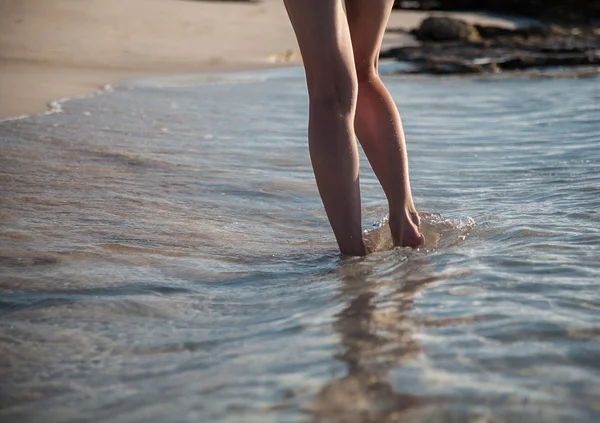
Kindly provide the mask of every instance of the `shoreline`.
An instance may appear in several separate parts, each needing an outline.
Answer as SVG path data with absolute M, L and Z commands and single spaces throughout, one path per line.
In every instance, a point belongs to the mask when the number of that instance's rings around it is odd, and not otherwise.
M 296 39 L 281 0 L 263 0 L 257 3 L 215 2 L 172 0 L 131 0 L 124 4 L 116 0 L 56 0 L 50 3 L 43 0 L 0 0 L 0 120 L 47 112 L 52 101 L 92 94 L 103 87 L 138 77 L 215 73 L 265 69 L 301 65 Z M 523 19 L 472 12 L 456 13 L 445 13 L 473 22 L 483 22 L 512 27 L 520 25 Z M 393 11 L 387 28 L 413 28 L 429 13 L 414 11 Z M 384 46 L 414 43 L 410 37 L 389 31 L 384 38 Z
M 71 66 L 56 64 L 43 64 L 18 62 L 7 65 L 0 63 L 0 70 L 3 74 L 0 78 L 0 87 L 7 85 L 17 86 L 23 83 L 36 83 L 36 91 L 25 94 L 7 92 L 0 88 L 3 100 L 0 106 L 0 121 L 13 120 L 29 116 L 44 114 L 52 111 L 53 103 L 71 99 L 91 96 L 109 86 L 117 86 L 129 80 L 150 77 L 165 77 L 181 75 L 197 75 L 219 73 L 231 73 L 296 66 L 300 66 L 301 62 L 273 63 L 234 63 L 223 65 L 201 64 L 193 66 L 170 66 L 167 70 L 160 67 L 148 67 L 132 69 L 111 69 L 75 68 Z M 66 76 L 69 82 L 64 82 Z

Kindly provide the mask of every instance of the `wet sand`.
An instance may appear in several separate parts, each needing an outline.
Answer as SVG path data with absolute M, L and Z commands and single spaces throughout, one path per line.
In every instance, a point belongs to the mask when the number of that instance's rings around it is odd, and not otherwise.
M 0 0 L 0 118 L 43 112 L 51 100 L 88 94 L 107 84 L 139 76 L 226 71 L 299 64 L 296 41 L 281 0 L 263 0 L 259 3 L 170 0 L 129 0 L 125 2 L 114 0 Z M 421 12 L 393 11 L 389 26 L 409 28 L 418 24 L 425 14 Z M 466 19 L 512 25 L 509 20 L 474 14 L 459 14 Z M 384 42 L 397 45 L 408 41 L 403 35 L 389 33 Z

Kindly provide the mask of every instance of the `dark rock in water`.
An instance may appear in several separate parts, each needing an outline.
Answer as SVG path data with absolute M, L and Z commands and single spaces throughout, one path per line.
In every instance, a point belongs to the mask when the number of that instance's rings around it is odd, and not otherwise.
M 436 59 L 428 60 L 421 64 L 414 70 L 410 73 L 418 73 L 440 75 L 450 75 L 454 74 L 458 75 L 463 74 L 496 73 L 502 71 L 494 62 L 477 64 L 472 61 L 468 61 L 457 59 Z
M 417 39 L 424 41 L 468 41 L 473 42 L 482 40 L 479 34 L 475 27 L 461 20 L 445 17 L 437 17 L 433 16 L 425 19 L 415 33 Z
M 600 67 L 600 31 L 594 28 L 568 28 L 556 26 L 539 26 L 510 29 L 491 26 L 477 26 L 476 30 L 479 41 L 475 38 L 465 37 L 452 41 L 438 41 L 441 39 L 448 40 L 458 36 L 460 30 L 448 31 L 445 37 L 434 31 L 444 32 L 450 25 L 450 18 L 427 18 L 414 33 L 422 36 L 422 45 L 393 48 L 381 52 L 381 58 L 394 58 L 399 61 L 412 62 L 416 69 L 403 73 L 453 74 L 494 73 L 517 70 L 583 66 Z
M 550 35 L 553 33 L 553 29 L 548 26 L 531 26 L 513 29 L 493 26 L 474 25 L 482 39 L 492 39 L 502 37 L 518 37 L 529 38 L 538 36 L 539 37 L 545 37 Z
M 600 65 L 600 57 L 596 54 L 576 54 L 544 55 L 539 55 L 517 56 L 497 59 L 495 62 L 500 69 L 507 70 L 523 69 L 549 67 L 570 66 Z

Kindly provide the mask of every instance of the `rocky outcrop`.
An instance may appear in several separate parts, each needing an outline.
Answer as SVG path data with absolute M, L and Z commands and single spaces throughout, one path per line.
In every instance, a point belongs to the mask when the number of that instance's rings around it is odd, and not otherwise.
M 440 41 L 439 37 L 421 37 L 422 41 L 421 45 L 395 48 L 381 52 L 381 57 L 413 63 L 415 68 L 405 73 L 456 74 L 500 73 L 505 71 L 585 66 L 592 67 L 600 73 L 600 31 L 596 29 L 584 29 L 553 26 L 540 26 L 512 29 L 489 26 L 474 26 L 480 40 Z M 421 25 L 418 29 L 411 31 L 416 37 L 425 25 Z
M 423 20 L 420 26 L 415 32 L 416 38 L 423 41 L 464 41 L 473 42 L 481 40 L 480 34 L 474 26 L 461 20 L 444 17 L 431 16 Z

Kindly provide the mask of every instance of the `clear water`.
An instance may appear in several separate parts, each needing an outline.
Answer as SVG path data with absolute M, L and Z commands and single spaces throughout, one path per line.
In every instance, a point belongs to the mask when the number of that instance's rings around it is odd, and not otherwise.
M 0 420 L 10 422 L 148 422 L 455 422 L 595 422 L 600 420 L 600 84 L 599 79 L 447 79 L 386 77 L 385 81 L 400 107 L 407 135 L 414 195 L 424 222 L 428 245 L 419 251 L 396 249 L 357 259 L 340 259 L 313 181 L 306 145 L 306 93 L 301 69 L 246 74 L 141 80 L 92 98 L 68 101 L 60 113 L 0 123 L 1 238 L 0 244 Z M 386 214 L 384 197 L 365 160 L 361 176 L 365 229 Z M 386 243 L 386 225 L 369 234 Z

